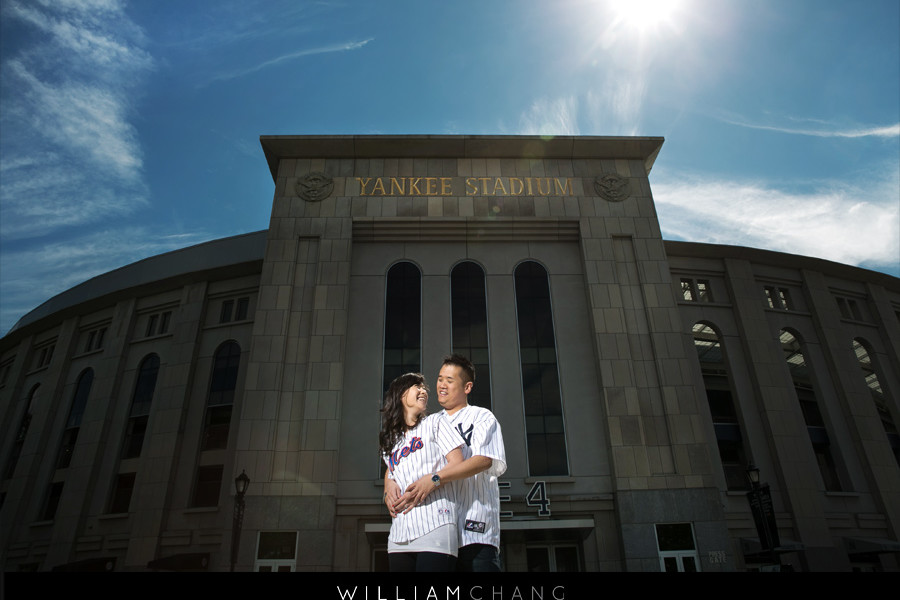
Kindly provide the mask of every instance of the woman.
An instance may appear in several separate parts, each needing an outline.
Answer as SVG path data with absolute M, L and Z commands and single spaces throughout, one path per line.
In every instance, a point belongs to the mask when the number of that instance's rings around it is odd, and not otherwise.
M 390 571 L 450 571 L 454 570 L 458 547 L 458 535 L 452 486 L 442 484 L 435 474 L 443 466 L 462 462 L 461 441 L 455 436 L 440 413 L 426 417 L 428 390 L 424 377 L 417 373 L 408 373 L 398 377 L 392 381 L 385 396 L 383 408 L 382 429 L 379 435 L 380 449 L 387 467 L 386 477 L 394 480 L 402 491 L 423 476 L 434 477 L 435 488 L 422 503 L 402 513 L 394 514 L 388 542 Z

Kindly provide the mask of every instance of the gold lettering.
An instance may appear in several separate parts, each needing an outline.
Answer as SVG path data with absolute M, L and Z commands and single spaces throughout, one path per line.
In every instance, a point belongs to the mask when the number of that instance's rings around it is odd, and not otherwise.
M 510 196 L 531 195 L 544 196 L 554 195 L 572 196 L 574 192 L 571 178 L 551 177 L 466 177 L 465 182 L 465 196 Z M 451 196 L 453 192 L 453 177 L 355 177 L 360 186 L 360 196 L 415 196 Z
M 571 179 L 566 178 L 565 186 L 561 186 L 559 178 L 555 178 L 556 188 L 558 195 L 572 195 L 572 191 L 570 186 L 571 184 Z
M 363 178 L 357 177 L 356 178 L 357 180 L 360 184 L 361 188 L 360 195 L 364 196 L 368 195 L 365 189 L 366 185 L 371 181 L 371 178 L 366 178 L 364 181 Z
M 402 178 L 390 177 L 391 189 L 390 196 L 405 196 L 405 178 L 400 177 Z

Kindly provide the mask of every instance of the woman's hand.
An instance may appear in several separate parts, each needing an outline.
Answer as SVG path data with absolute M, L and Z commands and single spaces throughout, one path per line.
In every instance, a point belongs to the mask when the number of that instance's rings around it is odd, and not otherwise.
M 397 517 L 397 512 L 394 507 L 400 498 L 400 489 L 398 484 L 393 480 L 386 477 L 384 485 L 384 501 L 392 518 Z
M 425 475 L 410 485 L 399 499 L 394 505 L 395 512 L 399 512 L 408 513 L 414 507 L 423 503 L 427 497 L 435 488 L 431 475 Z

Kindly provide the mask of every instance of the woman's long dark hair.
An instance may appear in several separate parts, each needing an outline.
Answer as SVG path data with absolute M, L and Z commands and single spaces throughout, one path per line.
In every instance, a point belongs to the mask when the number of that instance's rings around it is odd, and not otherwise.
M 382 415 L 382 426 L 379 436 L 379 444 L 382 454 L 389 454 L 393 449 L 396 443 L 402 438 L 409 427 L 406 423 L 402 400 L 403 396 L 411 387 L 421 385 L 428 389 L 424 376 L 418 373 L 406 373 L 395 378 L 391 383 L 385 395 L 381 411 Z M 424 418 L 424 413 L 418 419 Z

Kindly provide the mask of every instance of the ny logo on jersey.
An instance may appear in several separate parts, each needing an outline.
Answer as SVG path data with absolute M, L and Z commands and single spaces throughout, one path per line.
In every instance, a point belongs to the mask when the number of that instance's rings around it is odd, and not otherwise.
M 463 431 L 463 427 L 461 423 L 457 425 L 457 430 L 464 440 L 467 446 L 471 446 L 471 440 L 474 428 L 474 425 L 470 425 L 466 431 Z

